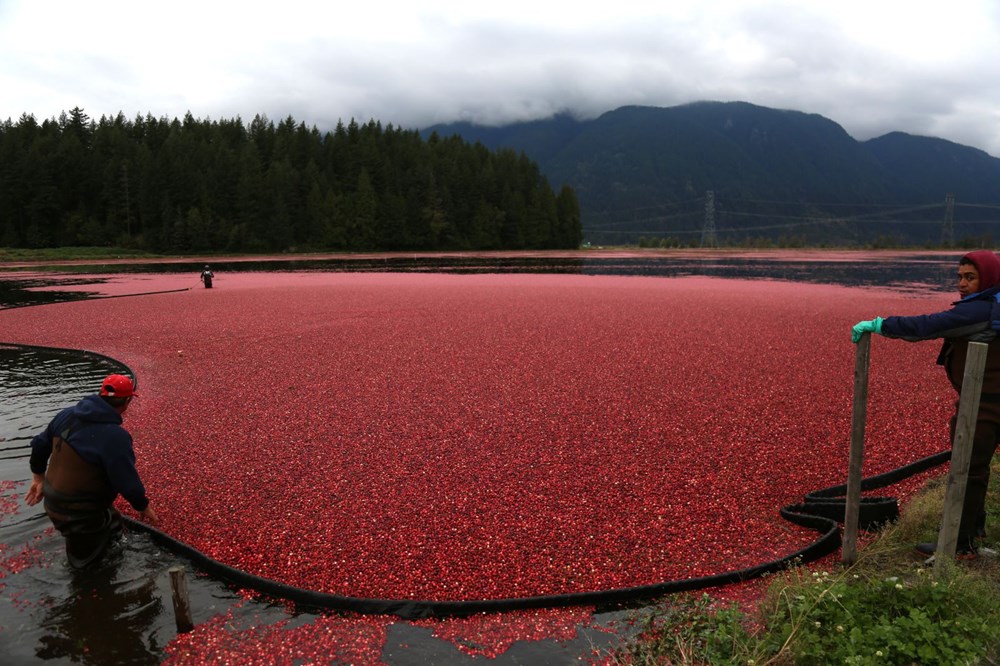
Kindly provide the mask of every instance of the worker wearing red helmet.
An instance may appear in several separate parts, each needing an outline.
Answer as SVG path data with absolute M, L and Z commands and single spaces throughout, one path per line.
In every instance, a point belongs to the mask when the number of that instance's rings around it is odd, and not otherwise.
M 103 381 L 98 395 L 89 395 L 75 405 L 59 412 L 44 430 L 32 439 L 29 465 L 34 476 L 25 501 L 31 506 L 43 500 L 46 512 L 57 530 L 65 537 L 67 556 L 72 567 L 82 568 L 94 565 L 101 559 L 108 547 L 121 533 L 120 514 L 111 506 L 119 494 L 148 522 L 156 525 L 157 517 L 147 498 L 144 486 L 136 469 L 132 437 L 122 426 L 122 416 L 135 396 L 133 380 L 124 375 L 112 374 Z

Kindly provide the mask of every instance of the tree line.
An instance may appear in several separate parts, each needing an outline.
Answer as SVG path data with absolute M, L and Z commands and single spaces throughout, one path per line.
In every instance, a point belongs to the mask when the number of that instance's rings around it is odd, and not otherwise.
M 289 117 L 276 124 L 260 114 L 247 125 L 238 118 L 212 121 L 186 114 L 183 120 L 137 116 L 131 121 L 122 114 L 93 121 L 80 107 L 39 123 L 30 113 L 0 125 L 0 246 L 36 248 L 84 245 L 129 247 L 158 253 L 215 252 L 552 249 L 578 247 L 582 238 L 580 208 L 574 191 L 565 185 L 556 193 L 531 159 L 508 149 L 491 150 L 455 136 L 422 138 L 418 132 L 376 122 L 339 124 L 326 134 Z

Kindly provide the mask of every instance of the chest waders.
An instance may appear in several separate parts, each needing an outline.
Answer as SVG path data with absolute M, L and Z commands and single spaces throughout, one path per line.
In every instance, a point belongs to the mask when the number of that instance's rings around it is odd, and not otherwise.
M 44 509 L 55 527 L 65 539 L 66 551 L 71 567 L 83 568 L 98 562 L 113 539 L 120 535 L 122 529 L 120 515 L 111 505 L 117 493 L 112 489 L 103 469 L 84 460 L 68 443 L 69 435 L 79 426 L 77 421 L 53 438 L 53 447 L 44 481 Z

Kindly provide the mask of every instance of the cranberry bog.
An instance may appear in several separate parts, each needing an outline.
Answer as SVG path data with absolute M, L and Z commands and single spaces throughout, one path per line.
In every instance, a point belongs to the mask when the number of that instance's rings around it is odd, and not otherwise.
M 114 276 L 105 293 L 165 292 L 0 311 L 3 342 L 97 351 L 126 364 L 138 378 L 138 396 L 126 415 L 144 480 L 165 534 L 228 566 L 282 584 L 345 597 L 455 602 L 559 595 L 637 587 L 742 569 L 794 553 L 816 540 L 816 532 L 783 521 L 778 510 L 817 489 L 845 482 L 850 431 L 854 354 L 849 327 L 861 318 L 942 310 L 950 295 L 774 281 L 589 275 L 233 272 L 217 274 L 216 289 L 190 288 L 191 275 Z M 946 421 L 955 397 L 935 362 L 937 345 L 876 339 L 873 343 L 864 475 L 884 473 L 948 447 Z M 391 615 L 325 616 L 303 625 L 233 630 L 221 612 L 166 647 L 166 660 L 179 663 L 274 656 L 308 661 L 320 654 L 376 664 Z M 594 608 L 571 608 L 419 621 L 474 653 L 496 657 L 517 640 L 564 639 L 589 618 Z M 915 477 L 892 487 L 903 502 L 923 481 Z

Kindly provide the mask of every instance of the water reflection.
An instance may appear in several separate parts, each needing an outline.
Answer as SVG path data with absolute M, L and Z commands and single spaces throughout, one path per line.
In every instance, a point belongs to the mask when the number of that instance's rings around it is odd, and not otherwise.
M 132 664 L 158 663 L 160 647 L 149 629 L 162 614 L 162 604 L 149 568 L 126 563 L 120 544 L 99 569 L 75 572 L 66 565 L 62 539 L 52 531 L 42 508 L 23 505 L 23 491 L 9 497 L 18 508 L 11 514 L 0 515 L 0 541 L 14 557 L 23 552 L 40 565 L 6 576 L 3 585 L 5 598 L 22 600 L 22 605 L 7 603 L 0 605 L 0 631 L 19 626 L 17 640 L 2 651 L 12 664 L 39 660 L 91 664 L 127 663 Z M 129 370 L 113 360 L 97 354 L 5 344 L 0 346 L 0 480 L 27 482 L 31 439 L 59 410 L 93 393 L 107 374 Z M 25 614 L 42 613 L 34 607 L 45 610 L 42 618 L 25 623 Z
M 94 393 L 104 377 L 114 372 L 129 371 L 123 365 L 103 356 L 70 350 L 58 350 L 0 343 L 0 402 L 3 406 L 0 416 L 0 479 L 27 479 L 27 462 L 30 440 L 59 410 L 75 403 L 87 395 Z M 23 459 L 23 468 L 18 475 L 11 475 L 4 461 Z
M 48 661 L 62 659 L 87 664 L 154 664 L 159 662 L 158 654 L 163 646 L 157 644 L 157 635 L 150 631 L 163 613 L 162 605 L 155 579 L 124 567 L 125 556 L 119 544 L 99 568 L 76 572 L 63 565 L 54 567 L 69 579 L 45 600 L 48 607 L 40 624 L 41 634 L 34 652 L 37 658 Z
M 397 255 L 375 258 L 270 259 L 243 261 L 216 261 L 211 264 L 214 272 L 320 271 L 327 272 L 427 272 L 464 274 L 485 273 L 530 273 L 664 277 L 708 276 L 738 279 L 773 279 L 843 285 L 950 291 L 953 287 L 954 256 L 942 254 L 896 256 L 856 261 L 782 258 L 781 254 L 769 257 L 687 256 L 658 255 L 619 257 L 558 256 L 532 257 L 513 257 L 482 255 L 430 257 Z M 95 292 L 61 291 L 31 291 L 35 288 L 102 283 L 103 279 L 72 278 L 73 272 L 94 274 L 189 273 L 196 277 L 205 265 L 200 262 L 172 262 L 164 263 L 92 264 L 59 268 L 60 277 L 5 278 L 0 272 L 0 308 L 92 298 Z

